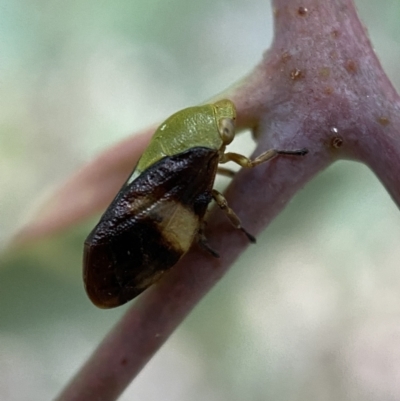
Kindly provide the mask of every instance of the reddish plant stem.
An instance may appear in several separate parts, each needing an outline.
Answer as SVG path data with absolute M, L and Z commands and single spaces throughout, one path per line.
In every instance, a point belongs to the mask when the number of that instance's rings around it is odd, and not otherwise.
M 257 234 L 278 214 L 297 191 L 316 174 L 338 158 L 350 158 L 364 162 L 372 168 L 398 203 L 400 199 L 399 169 L 400 165 L 400 143 L 396 127 L 400 126 L 399 98 L 380 66 L 356 13 L 353 2 L 349 0 L 275 0 L 273 4 L 275 19 L 275 39 L 273 45 L 257 68 L 240 85 L 222 95 L 231 98 L 237 105 L 239 126 L 255 128 L 258 141 L 257 154 L 271 147 L 286 149 L 308 148 L 310 152 L 306 157 L 280 157 L 251 171 L 240 171 L 227 192 L 227 197 L 232 208 L 241 216 L 243 224 L 250 232 Z M 223 275 L 232 263 L 249 244 L 243 234 L 233 229 L 219 211 L 213 211 L 207 231 L 211 246 L 220 252 L 222 258 L 217 261 L 195 247 L 161 282 L 147 291 L 136 301 L 57 400 L 66 401 L 99 400 L 108 401 L 115 400 L 203 296 Z

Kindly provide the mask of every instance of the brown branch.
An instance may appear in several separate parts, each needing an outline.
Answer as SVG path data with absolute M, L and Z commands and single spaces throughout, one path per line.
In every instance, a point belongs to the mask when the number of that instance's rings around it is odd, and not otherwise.
M 240 171 L 228 191 L 227 198 L 250 232 L 257 234 L 277 215 L 296 192 L 312 177 L 338 158 L 351 158 L 368 164 L 384 183 L 395 200 L 399 203 L 399 184 L 400 144 L 396 127 L 400 126 L 399 98 L 383 71 L 374 53 L 351 0 L 275 0 L 273 4 L 275 21 L 275 39 L 273 45 L 257 68 L 240 85 L 221 95 L 233 100 L 237 104 L 239 125 L 255 128 L 258 141 L 257 154 L 271 147 L 290 149 L 306 147 L 311 151 L 305 158 L 280 157 L 251 171 Z M 157 285 L 148 290 L 134 303 L 120 322 L 108 336 L 58 399 L 64 401 L 81 400 L 115 400 L 145 364 L 202 297 L 223 275 L 229 266 L 248 245 L 243 235 L 232 229 L 222 214 L 214 211 L 209 221 L 208 231 L 210 244 L 221 253 L 221 259 L 217 261 L 195 248 Z

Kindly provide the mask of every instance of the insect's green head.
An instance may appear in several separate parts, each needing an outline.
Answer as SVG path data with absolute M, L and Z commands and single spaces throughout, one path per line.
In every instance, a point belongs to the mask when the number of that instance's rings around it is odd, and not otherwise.
M 217 102 L 213 105 L 219 132 L 224 145 L 228 145 L 233 141 L 235 134 L 235 128 L 236 110 L 234 105 L 229 99 L 225 99 Z
M 130 183 L 135 179 L 150 166 L 164 157 L 175 155 L 193 148 L 200 147 L 204 147 L 219 151 L 227 145 L 232 142 L 235 134 L 235 126 L 236 110 L 234 105 L 230 100 L 224 99 L 215 103 L 186 108 L 174 114 L 162 123 L 155 133 L 148 147 L 140 159 L 129 181 Z

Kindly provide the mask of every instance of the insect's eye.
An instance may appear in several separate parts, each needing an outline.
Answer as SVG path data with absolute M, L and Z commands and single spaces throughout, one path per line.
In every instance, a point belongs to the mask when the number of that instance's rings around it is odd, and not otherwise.
M 235 124 L 233 119 L 227 118 L 223 118 L 219 120 L 218 125 L 220 135 L 224 144 L 229 144 L 233 141 L 235 134 Z

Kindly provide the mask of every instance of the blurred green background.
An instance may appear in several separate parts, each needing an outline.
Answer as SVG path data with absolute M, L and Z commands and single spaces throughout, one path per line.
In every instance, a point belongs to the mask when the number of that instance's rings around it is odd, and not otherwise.
M 265 232 L 202 302 L 125 392 L 120 400 L 297 400 L 400 400 L 400 214 L 388 195 L 366 166 L 340 161 L 311 182 Z M 14 229 L 25 220 L 34 201 L 107 146 L 187 105 L 196 104 L 214 95 L 248 72 L 259 60 L 272 35 L 270 2 L 258 0 L 159 1 L 155 0 L 80 1 L 0 0 L 0 248 L 4 248 Z M 100 311 L 90 304 L 83 290 L 81 278 L 82 243 L 93 224 L 93 220 L 62 235 L 4 255 L 0 260 L 0 400 L 26 401 L 51 399 L 66 383 L 126 309 Z M 400 1 L 358 0 L 357 6 L 385 69 L 396 87 L 400 88 L 399 64 L 400 56 Z

